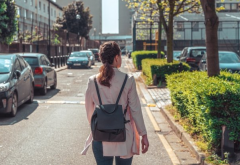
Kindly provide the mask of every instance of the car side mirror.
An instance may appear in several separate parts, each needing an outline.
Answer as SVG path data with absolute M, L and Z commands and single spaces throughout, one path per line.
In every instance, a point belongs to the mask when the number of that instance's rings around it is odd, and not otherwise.
M 55 63 L 51 63 L 50 65 L 51 67 L 55 67 Z
M 180 59 L 180 56 L 175 57 L 179 59 Z
M 22 73 L 18 70 L 16 70 L 15 74 L 15 78 L 18 79 L 20 78 L 21 74 Z

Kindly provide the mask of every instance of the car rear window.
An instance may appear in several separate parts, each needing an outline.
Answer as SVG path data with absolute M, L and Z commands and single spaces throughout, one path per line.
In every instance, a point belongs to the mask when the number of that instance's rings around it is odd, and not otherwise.
M 205 53 L 206 55 L 206 49 L 193 49 L 192 51 L 191 49 L 190 56 L 191 57 L 197 57 L 195 58 L 200 57 L 201 58 Z
M 25 61 L 31 66 L 35 66 L 39 65 L 38 58 L 36 57 L 24 57 Z

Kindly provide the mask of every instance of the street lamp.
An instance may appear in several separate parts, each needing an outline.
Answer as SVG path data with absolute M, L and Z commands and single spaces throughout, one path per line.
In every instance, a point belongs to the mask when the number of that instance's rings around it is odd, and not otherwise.
M 78 23 L 78 44 L 80 45 L 79 35 L 80 35 L 79 31 L 80 27 L 79 29 L 81 16 L 82 15 L 78 14 L 77 13 L 76 18 L 79 22 Z

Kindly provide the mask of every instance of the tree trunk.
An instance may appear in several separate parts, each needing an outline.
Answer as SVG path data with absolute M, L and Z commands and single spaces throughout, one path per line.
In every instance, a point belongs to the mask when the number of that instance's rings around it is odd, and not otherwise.
M 162 39 L 161 41 L 162 35 L 162 25 L 161 20 L 159 15 L 158 31 L 158 53 L 157 58 L 161 58 L 161 43 Z
M 166 33 L 167 33 L 167 61 L 168 63 L 172 63 L 173 61 L 173 22 L 174 14 L 173 16 L 174 8 L 174 1 L 172 2 L 170 2 L 169 20 L 168 25 L 168 29 Z
M 207 67 L 208 75 L 209 77 L 214 76 L 216 76 L 220 74 L 219 64 L 218 51 L 218 35 L 217 33 L 219 21 L 218 22 L 218 17 L 216 13 L 215 6 L 215 0 L 201 0 L 201 4 L 204 12 L 205 18 L 206 36 L 207 57 Z
M 158 53 L 157 58 L 161 58 L 161 48 L 162 34 L 162 23 L 161 14 L 163 13 L 162 10 L 163 10 L 161 4 L 160 6 L 161 0 L 158 0 L 158 6 L 159 12 L 159 16 L 158 31 Z

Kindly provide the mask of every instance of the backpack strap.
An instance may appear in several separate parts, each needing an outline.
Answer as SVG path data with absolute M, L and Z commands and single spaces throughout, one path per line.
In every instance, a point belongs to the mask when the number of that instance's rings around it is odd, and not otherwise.
M 128 75 L 126 74 L 124 81 L 119 94 L 116 102 L 116 105 L 118 105 L 118 103 L 122 94 L 124 88 L 127 81 Z
M 102 105 L 102 101 L 100 95 L 99 89 L 97 83 L 96 77 L 95 75 L 94 80 L 96 89 L 99 101 L 100 105 Z

